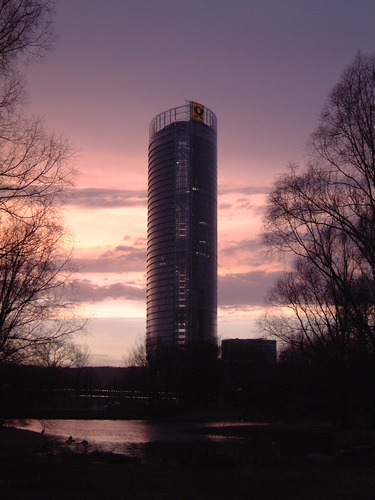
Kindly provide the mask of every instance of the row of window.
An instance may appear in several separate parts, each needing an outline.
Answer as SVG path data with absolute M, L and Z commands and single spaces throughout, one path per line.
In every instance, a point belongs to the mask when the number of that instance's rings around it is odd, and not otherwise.
M 156 201 L 158 203 L 162 203 L 164 199 L 169 200 L 167 199 L 174 200 L 175 186 L 174 179 L 171 179 L 167 182 L 165 179 L 156 181 L 159 183 L 153 185 L 149 185 L 148 196 L 148 207 L 152 207 L 152 202 Z
M 148 245 L 147 258 L 147 265 L 155 264 L 157 266 L 161 264 L 162 262 L 167 263 L 172 263 L 174 260 L 175 251 L 174 253 L 174 243 L 172 238 L 166 238 L 168 237 L 157 239 L 156 236 L 152 243 Z
M 161 309 L 160 311 L 156 311 L 152 313 L 148 313 L 147 318 L 147 323 L 148 325 L 155 324 L 156 321 L 160 321 L 161 324 L 166 324 L 170 325 L 173 324 L 173 315 L 172 315 L 170 310 L 165 310 Z
M 148 216 L 148 236 L 150 236 L 154 234 L 158 231 L 163 232 L 171 231 L 173 234 L 174 222 L 175 222 L 173 217 L 169 217 L 165 216 L 161 221 L 159 218 L 153 217 Z
M 174 268 L 174 260 L 170 258 L 167 260 L 156 258 L 147 264 L 147 276 L 150 283 L 153 276 L 160 277 L 168 276 L 168 279 L 173 274 Z
M 166 341 L 168 340 L 169 341 L 165 343 L 171 344 L 174 340 L 173 330 L 170 329 L 160 330 L 158 328 L 156 324 L 152 329 L 150 328 L 147 332 L 147 337 L 151 340 L 152 336 L 155 339 L 154 346 L 158 346 L 160 344 L 160 340 L 162 339 Z M 146 344 L 149 345 L 147 346 L 152 345 L 150 341 L 150 344 Z
M 146 322 L 146 326 L 150 329 L 155 328 L 159 325 L 160 325 L 160 329 L 169 329 L 169 330 L 172 334 L 176 327 L 172 314 L 169 314 L 168 317 L 164 317 L 158 316 L 155 318 L 148 318 Z
M 151 297 L 152 294 L 160 292 L 172 294 L 170 293 L 173 293 L 173 284 L 169 279 L 169 282 L 160 284 L 158 283 L 148 290 L 147 297 Z
M 173 254 L 173 247 L 174 241 L 173 234 L 164 234 L 160 235 L 160 233 L 155 231 L 154 233 L 149 236 L 149 239 L 147 251 L 147 257 L 156 256 L 154 257 L 162 256 L 170 254 Z
M 155 196 L 150 202 L 148 206 L 148 222 L 152 222 L 153 218 L 157 220 L 165 216 L 168 221 L 167 214 L 170 218 L 174 219 L 173 214 L 174 210 L 174 197 L 170 196 L 166 197 L 167 196 Z
M 168 317 L 172 315 L 174 310 L 173 305 L 173 301 L 164 304 L 160 301 L 150 300 L 147 303 L 147 319 L 151 314 L 156 313 L 157 315 L 164 314 L 168 316 Z M 154 315 L 154 320 L 156 316 Z
M 153 239 L 157 238 L 161 238 L 163 240 L 168 237 L 173 239 L 174 223 L 173 218 L 169 216 L 169 220 L 163 219 L 161 222 L 159 219 L 155 219 L 149 220 L 148 235 L 148 243 L 151 243 Z
M 155 199 L 161 202 L 165 198 L 174 198 L 175 188 L 175 178 L 162 178 L 162 175 L 148 185 L 148 206 L 150 206 L 151 202 Z
M 171 310 L 167 310 L 169 311 L 162 311 L 156 312 L 150 313 L 152 312 L 148 312 L 147 317 L 147 321 L 149 325 L 153 324 L 157 321 L 163 320 L 162 323 L 167 323 L 172 324 L 172 315 Z M 164 317 L 168 319 L 168 321 L 164 321 Z
M 160 147 L 165 143 L 170 142 L 174 143 L 174 135 L 172 131 L 170 130 L 164 130 L 164 131 L 154 135 L 150 138 L 149 146 L 149 150 L 154 149 L 158 147 Z
M 175 302 L 177 304 L 182 304 L 186 307 L 186 302 L 189 298 L 190 294 L 186 292 L 181 292 L 175 297 L 173 290 L 163 290 L 161 291 L 159 287 L 158 289 L 149 290 L 147 297 L 147 304 L 151 306 L 152 305 L 162 305 L 171 304 Z
M 201 222 L 200 219 L 204 218 L 209 220 L 209 211 L 207 210 L 203 213 L 196 213 L 190 218 L 186 208 L 176 211 L 175 217 L 173 210 L 166 211 L 163 206 L 163 210 L 159 212 L 156 208 L 149 213 L 148 218 L 148 232 L 149 232 L 158 226 L 161 233 L 174 232 L 174 229 L 177 224 L 185 224 L 185 228 L 191 227 L 193 230 L 198 231 L 211 232 L 216 234 L 216 220 L 212 220 L 208 222 Z
M 165 189 L 166 186 L 176 186 L 181 185 L 184 189 L 188 189 L 189 172 L 185 171 L 176 171 L 172 170 L 170 164 L 163 168 L 160 168 L 160 165 L 156 165 L 153 169 L 149 168 L 149 175 L 148 184 L 149 194 L 152 195 L 156 190 Z M 193 177 L 191 184 L 191 191 L 196 194 L 202 194 L 214 196 L 217 192 L 216 179 L 213 175 L 207 168 L 207 163 L 202 163 L 201 168 L 201 175 Z
M 170 183 L 174 182 L 175 176 L 175 172 L 173 167 L 172 169 L 173 163 L 170 161 L 166 162 L 153 164 L 149 165 L 148 174 L 148 187 L 150 188 L 155 182 L 157 180 L 161 178 L 166 182 L 170 182 Z
M 147 275 L 147 290 L 148 292 L 152 290 L 155 286 L 159 286 L 168 285 L 173 277 L 171 274 L 162 276 L 159 274 L 152 275 L 151 273 Z
M 174 143 L 173 139 L 169 137 L 165 137 L 165 138 L 154 141 L 149 145 L 148 152 L 148 161 L 151 162 L 155 161 L 161 158 L 174 155 Z
M 153 225 L 153 224 L 160 223 L 161 220 L 167 224 L 171 222 L 171 218 L 174 222 L 173 211 L 172 212 L 170 208 L 165 207 L 167 208 L 163 208 L 159 210 L 156 208 L 148 213 L 148 230 L 152 229 Z
M 174 215 L 173 204 L 173 200 L 168 203 L 164 203 L 158 204 L 156 203 L 153 207 L 148 210 L 148 219 L 147 217 L 148 224 L 149 229 L 150 224 L 157 223 L 162 219 L 166 224 L 171 226 L 175 219 Z

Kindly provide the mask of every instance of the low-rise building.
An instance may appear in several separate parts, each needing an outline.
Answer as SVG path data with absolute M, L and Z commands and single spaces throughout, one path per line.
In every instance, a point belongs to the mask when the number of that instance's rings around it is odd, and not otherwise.
M 222 341 L 222 358 L 224 362 L 275 364 L 276 362 L 276 340 L 260 339 L 226 339 Z

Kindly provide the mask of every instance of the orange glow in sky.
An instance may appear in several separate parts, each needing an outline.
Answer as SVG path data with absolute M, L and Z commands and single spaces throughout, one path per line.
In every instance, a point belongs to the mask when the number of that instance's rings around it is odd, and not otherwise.
M 375 15 L 372 1 L 346 1 L 344 9 L 342 0 L 306 2 L 202 0 L 198 1 L 162 0 L 155 2 L 140 0 L 109 0 L 102 2 L 58 0 L 55 24 L 59 40 L 53 52 L 27 68 L 30 113 L 44 116 L 48 128 L 67 137 L 77 152 L 76 165 L 79 172 L 75 192 L 65 209 L 67 221 L 75 241 L 75 258 L 80 269 L 76 279 L 81 314 L 90 318 L 89 335 L 78 340 L 89 345 L 94 365 L 118 365 L 137 338 L 145 335 L 146 213 L 148 125 L 155 115 L 169 108 L 183 105 L 185 99 L 199 101 L 214 111 L 218 118 L 219 332 L 221 338 L 257 336 L 256 320 L 262 312 L 265 293 L 279 271 L 280 263 L 268 261 L 259 240 L 266 194 L 276 176 L 283 172 L 290 161 L 303 162 L 305 143 L 316 125 L 318 114 L 330 89 L 337 81 L 345 66 L 351 63 L 357 51 L 373 52 Z

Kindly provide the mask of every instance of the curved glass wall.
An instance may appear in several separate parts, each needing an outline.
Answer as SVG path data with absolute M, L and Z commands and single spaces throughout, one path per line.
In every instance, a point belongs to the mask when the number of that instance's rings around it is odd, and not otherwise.
M 184 106 L 163 112 L 151 121 L 150 128 L 148 186 L 147 288 L 147 353 L 150 359 L 164 346 L 183 346 L 191 342 L 216 341 L 217 292 L 217 160 L 216 115 L 198 103 L 188 102 Z

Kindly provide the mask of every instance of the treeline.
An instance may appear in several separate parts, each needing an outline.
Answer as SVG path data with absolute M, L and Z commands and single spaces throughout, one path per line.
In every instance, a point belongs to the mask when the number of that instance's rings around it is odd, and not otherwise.
M 339 386 L 336 375 L 331 374 L 335 367 L 323 369 L 321 365 L 312 363 L 294 351 L 287 351 L 275 365 L 217 360 L 209 366 L 195 366 L 193 373 L 191 363 L 182 361 L 156 373 L 148 367 L 115 368 L 111 367 L 55 368 L 15 365 L 2 365 L 0 372 L 0 417 L 47 418 L 53 410 L 94 410 L 111 418 L 151 418 L 157 416 L 172 417 L 193 409 L 197 418 L 203 418 L 207 415 L 215 415 L 219 418 L 243 419 L 255 421 L 314 422 L 326 422 L 342 426 L 374 426 L 375 395 L 373 389 L 375 381 L 374 364 L 366 359 L 358 359 Z M 135 400 L 82 398 L 81 394 L 100 389 L 115 391 L 134 391 L 141 395 L 143 399 Z M 94 413 L 90 413 L 89 418 L 97 418 Z

